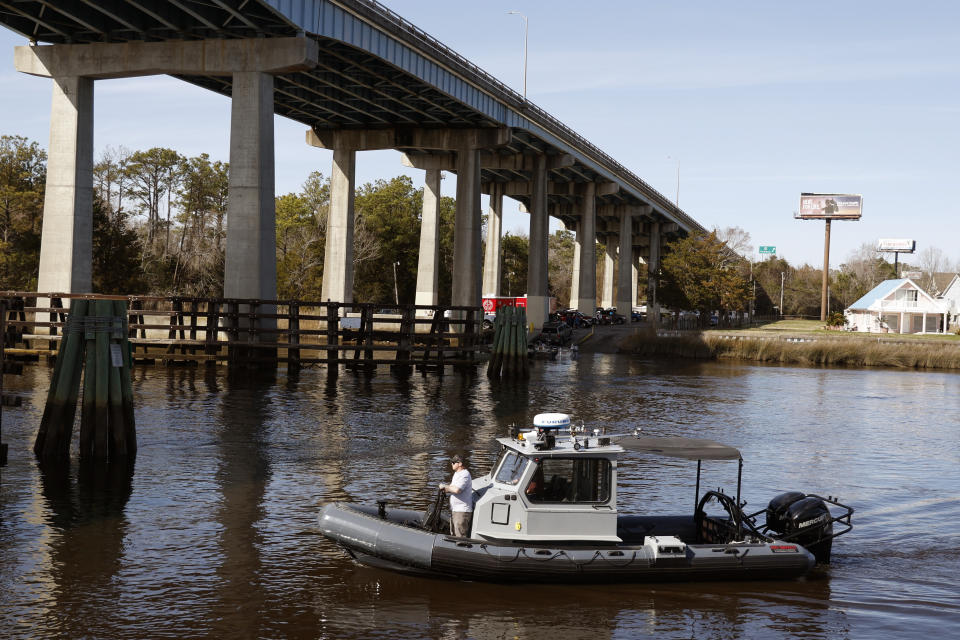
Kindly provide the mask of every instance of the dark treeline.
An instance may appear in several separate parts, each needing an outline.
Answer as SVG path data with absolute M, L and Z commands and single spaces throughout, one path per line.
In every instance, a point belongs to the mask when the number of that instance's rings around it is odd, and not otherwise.
M 228 163 L 213 160 L 206 154 L 188 158 L 166 147 L 133 151 L 109 148 L 94 165 L 93 291 L 99 293 L 171 295 L 214 297 L 222 295 L 227 223 Z M 724 246 L 744 255 L 752 252 L 748 234 L 737 227 L 691 237 L 665 246 L 660 282 L 663 302 L 677 309 L 746 310 L 753 299 L 757 313 L 770 313 L 780 305 L 781 272 L 783 276 L 783 312 L 789 315 L 819 315 L 821 270 L 807 265 L 795 267 L 778 257 L 754 264 L 730 260 Z M 377 303 L 414 302 L 423 192 L 406 176 L 360 185 L 355 198 L 355 301 Z M 38 144 L 20 136 L 0 136 L 0 290 L 36 290 L 47 154 Z M 328 178 L 314 171 L 299 190 L 276 198 L 278 297 L 320 300 L 330 191 Z M 844 308 L 894 272 L 892 265 L 866 246 L 831 273 L 831 307 Z M 574 234 L 560 229 L 549 238 L 549 292 L 562 307 L 569 301 L 574 250 Z M 506 232 L 502 240 L 501 295 L 526 294 L 529 241 L 524 233 Z M 455 200 L 443 196 L 440 205 L 440 303 L 450 303 Z M 597 245 L 597 293 L 602 291 L 604 246 Z M 685 291 L 674 287 L 685 278 Z M 931 255 L 942 262 L 942 254 Z

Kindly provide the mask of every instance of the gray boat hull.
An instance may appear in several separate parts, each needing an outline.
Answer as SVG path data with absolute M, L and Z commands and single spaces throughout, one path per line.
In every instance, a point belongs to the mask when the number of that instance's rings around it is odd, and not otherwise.
M 320 516 L 320 530 L 324 536 L 340 545 L 358 561 L 368 565 L 411 574 L 499 582 L 647 582 L 793 579 L 805 574 L 816 564 L 813 555 L 801 546 L 791 543 L 686 544 L 674 550 L 644 544 L 643 533 L 621 543 L 516 543 L 508 541 L 468 539 L 429 532 L 419 528 L 423 513 L 408 510 L 386 509 L 381 518 L 376 509 L 341 503 L 325 505 Z M 624 517 L 625 529 L 651 531 L 656 525 L 638 526 L 638 519 Z M 690 520 L 686 518 L 662 518 L 662 522 Z

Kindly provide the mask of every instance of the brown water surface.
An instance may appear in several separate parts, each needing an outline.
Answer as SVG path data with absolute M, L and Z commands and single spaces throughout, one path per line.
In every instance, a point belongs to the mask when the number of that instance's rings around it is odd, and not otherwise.
M 10 463 L 0 471 L 0 637 L 197 638 L 551 638 L 937 638 L 960 634 L 960 374 L 798 368 L 709 363 L 658 363 L 587 353 L 575 361 L 537 362 L 527 386 L 457 376 L 396 379 L 384 368 L 371 380 L 345 373 L 330 386 L 322 369 L 260 382 L 228 378 L 225 371 L 137 369 L 135 387 L 140 451 L 134 468 L 41 470 L 29 454 L 50 379 L 47 367 L 28 367 L 22 379 L 8 378 L 6 388 L 27 397 L 23 407 L 3 410 L 3 441 L 10 444 Z M 412 578 L 358 566 L 316 532 L 318 507 L 330 499 L 371 503 L 380 497 L 420 507 L 449 472 L 448 455 L 466 451 L 475 474 L 488 471 L 492 438 L 541 411 L 565 411 L 591 425 L 711 438 L 739 447 L 744 455 L 745 496 L 757 510 L 783 489 L 835 495 L 856 508 L 854 531 L 834 543 L 834 563 L 799 581 L 646 585 L 497 585 Z M 637 459 L 621 463 L 621 511 L 692 512 L 696 464 Z M 735 489 L 736 464 L 705 463 L 704 486 Z

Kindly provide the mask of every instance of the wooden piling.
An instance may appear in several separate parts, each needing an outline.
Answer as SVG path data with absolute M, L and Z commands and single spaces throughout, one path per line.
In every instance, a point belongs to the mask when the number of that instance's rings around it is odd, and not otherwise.
M 65 328 L 58 353 L 46 404 L 34 445 L 35 455 L 42 460 L 68 459 L 80 380 L 83 357 L 84 337 L 82 330 L 84 319 L 87 315 L 88 300 L 74 300 L 71 306 L 70 321 Z

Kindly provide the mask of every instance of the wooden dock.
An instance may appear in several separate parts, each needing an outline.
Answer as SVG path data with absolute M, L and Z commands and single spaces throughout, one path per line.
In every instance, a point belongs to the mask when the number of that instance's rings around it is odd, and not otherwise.
M 341 368 L 372 372 L 380 364 L 399 369 L 443 372 L 445 366 L 474 368 L 490 352 L 482 337 L 482 308 L 323 302 L 288 300 L 221 299 L 182 297 L 126 296 L 24 292 L 0 292 L 0 297 L 6 301 L 4 344 L 5 355 L 22 358 L 55 356 L 69 316 L 69 300 L 127 300 L 129 337 L 134 364 L 195 365 L 242 367 L 276 366 L 282 363 L 289 368 L 324 365 L 333 376 Z

